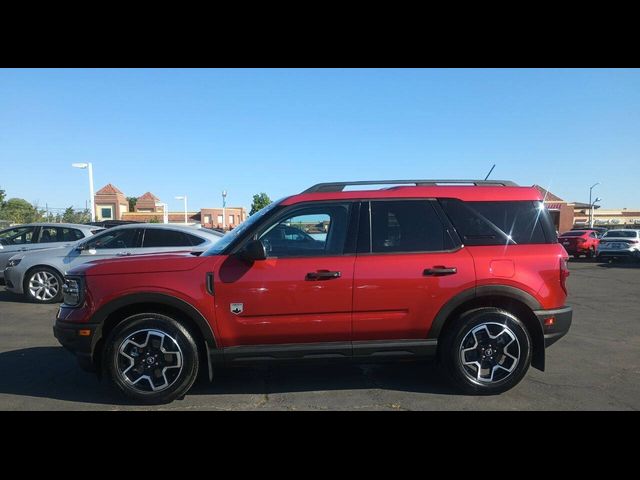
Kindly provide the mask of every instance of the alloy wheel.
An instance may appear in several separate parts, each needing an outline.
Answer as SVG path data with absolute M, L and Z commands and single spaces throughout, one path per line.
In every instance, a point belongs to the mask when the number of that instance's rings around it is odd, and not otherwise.
M 54 274 L 46 271 L 40 271 L 33 274 L 29 280 L 28 286 L 29 292 L 34 299 L 41 301 L 48 301 L 57 296 L 60 288 L 60 283 Z
M 129 334 L 121 343 L 117 350 L 116 365 L 116 371 L 123 381 L 141 393 L 158 392 L 165 390 L 173 385 L 179 377 L 183 369 L 184 359 L 182 351 L 175 338 L 165 332 L 155 329 L 143 329 Z
M 520 345 L 514 332 L 506 325 L 495 322 L 485 322 L 476 326 L 465 335 L 459 347 L 460 360 L 463 367 L 464 374 L 473 381 L 485 384 L 498 382 L 504 380 L 514 372 L 520 361 L 521 351 Z

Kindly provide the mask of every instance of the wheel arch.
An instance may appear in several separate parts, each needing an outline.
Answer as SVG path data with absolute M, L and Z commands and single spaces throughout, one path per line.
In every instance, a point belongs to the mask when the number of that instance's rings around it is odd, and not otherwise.
M 499 285 L 490 285 L 469 289 L 457 295 L 442 307 L 434 319 L 427 338 L 440 338 L 445 332 L 452 321 L 465 311 L 475 308 L 484 307 L 493 307 L 502 308 L 515 314 L 525 325 L 531 337 L 532 343 L 532 366 L 544 372 L 545 364 L 545 349 L 543 328 L 538 319 L 533 312 L 542 308 L 540 304 L 531 294 L 515 287 Z
M 140 293 L 123 296 L 109 303 L 104 306 L 94 314 L 93 321 L 99 325 L 95 333 L 91 350 L 92 354 L 92 362 L 96 368 L 100 366 L 105 339 L 113 329 L 126 318 L 137 313 L 158 313 L 172 316 L 185 325 L 193 334 L 202 360 L 208 364 L 211 375 L 211 367 L 208 356 L 209 350 L 217 348 L 214 334 L 210 325 L 202 313 L 192 305 L 181 299 L 160 293 Z M 100 368 L 95 369 L 100 372 Z

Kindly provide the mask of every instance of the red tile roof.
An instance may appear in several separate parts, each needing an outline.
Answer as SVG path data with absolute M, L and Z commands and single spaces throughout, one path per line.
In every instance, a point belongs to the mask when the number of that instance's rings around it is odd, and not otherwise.
M 111 183 L 109 183 L 96 192 L 96 195 L 107 194 L 123 194 L 123 192 L 121 191 Z
M 538 189 L 545 201 L 561 202 L 564 200 L 563 199 L 557 196 L 538 185 L 533 185 L 534 188 Z
M 156 202 L 160 201 L 160 199 L 150 192 L 146 192 L 146 193 L 139 197 L 138 198 L 137 200 L 140 201 L 146 201 L 144 200 Z

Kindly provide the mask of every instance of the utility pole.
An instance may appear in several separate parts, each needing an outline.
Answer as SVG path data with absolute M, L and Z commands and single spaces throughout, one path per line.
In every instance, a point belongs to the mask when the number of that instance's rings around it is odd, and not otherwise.
M 225 214 L 226 201 L 227 191 L 225 190 L 222 191 L 223 205 L 222 209 L 223 223 L 223 230 L 226 230 L 226 212 Z

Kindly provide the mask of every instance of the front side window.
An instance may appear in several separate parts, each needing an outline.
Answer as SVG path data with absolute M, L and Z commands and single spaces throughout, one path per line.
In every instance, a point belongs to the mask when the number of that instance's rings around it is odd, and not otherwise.
M 319 256 L 340 255 L 344 252 L 349 216 L 349 206 L 345 204 L 338 205 L 323 205 L 298 209 L 289 216 L 271 225 L 260 237 L 267 250 L 268 256 L 281 258 L 307 256 Z
M 17 228 L 10 229 L 0 233 L 0 242 L 3 245 L 17 245 L 28 244 L 32 243 L 33 239 L 33 234 L 36 227 L 19 227 Z
M 183 232 L 166 229 L 146 229 L 143 242 L 143 247 L 147 248 L 170 247 L 180 247 L 191 246 L 191 243 L 188 238 Z
M 128 228 L 130 229 L 114 230 L 109 230 L 103 233 L 96 235 L 82 245 L 87 249 L 106 249 L 129 248 L 136 248 L 138 245 L 139 234 L 142 230 L 135 228 Z
M 371 251 L 375 253 L 396 252 L 422 252 L 447 250 L 453 248 L 453 243 L 438 216 L 431 202 L 426 200 L 405 200 L 401 201 L 371 201 Z

